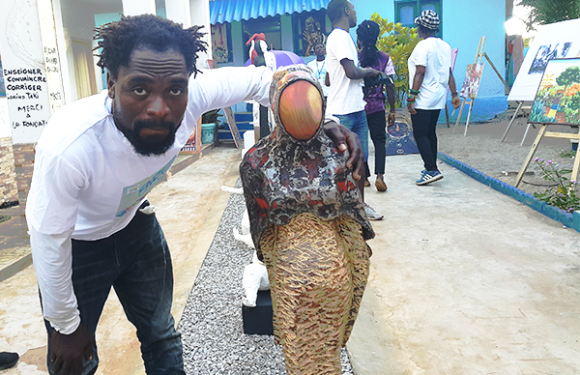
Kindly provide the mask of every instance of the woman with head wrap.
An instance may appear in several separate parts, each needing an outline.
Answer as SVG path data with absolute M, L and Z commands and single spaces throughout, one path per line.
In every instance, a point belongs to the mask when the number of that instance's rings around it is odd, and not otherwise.
M 460 106 L 460 100 L 457 94 L 455 82 L 451 69 L 451 48 L 447 43 L 436 37 L 440 23 L 439 16 L 434 11 L 425 10 L 415 20 L 419 38 L 423 39 L 416 46 L 408 60 L 410 83 L 410 88 L 407 100 L 407 106 L 411 115 L 413 130 L 417 145 L 424 164 L 424 169 L 421 173 L 420 179 L 416 181 L 416 185 L 426 185 L 444 178 L 437 166 L 437 144 L 436 127 L 440 111 L 445 107 L 449 88 L 452 94 L 452 103 L 455 109 Z
M 321 87 L 309 68 L 304 65 L 295 65 L 278 70 L 273 77 L 270 94 L 270 99 L 277 126 L 270 136 L 261 140 L 247 152 L 240 166 L 240 171 L 250 222 L 250 229 L 258 256 L 267 265 L 272 297 L 274 332 L 276 342 L 282 345 L 288 375 L 321 374 L 342 375 L 340 356 L 341 349 L 348 339 L 356 318 L 368 276 L 370 249 L 364 240 L 374 237 L 373 229 L 368 221 L 358 187 L 346 163 L 348 156 L 338 150 L 320 128 L 323 122 L 325 105 Z
M 377 190 L 383 192 L 387 190 L 387 186 L 384 180 L 386 152 L 386 117 L 385 96 L 382 84 L 371 87 L 365 87 L 364 92 L 364 99 L 366 102 L 365 110 L 370 133 L 375 149 L 375 174 L 377 175 L 375 183 Z M 395 90 L 392 77 L 395 73 L 394 67 L 390 56 L 386 53 L 378 50 L 376 45 L 380 32 L 379 26 L 376 22 L 365 20 L 357 27 L 357 34 L 359 53 L 359 59 L 362 67 L 370 67 L 384 73 L 389 77 L 390 83 L 385 85 L 390 107 L 389 120 L 389 126 L 394 125 L 395 117 Z M 367 163 L 365 163 L 367 177 L 370 177 L 370 171 Z

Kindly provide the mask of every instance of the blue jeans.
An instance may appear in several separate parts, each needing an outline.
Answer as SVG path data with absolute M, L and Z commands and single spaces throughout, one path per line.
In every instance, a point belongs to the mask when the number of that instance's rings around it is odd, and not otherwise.
M 79 308 L 81 321 L 88 329 L 91 334 L 95 334 L 97 324 L 112 286 L 115 290 L 127 317 L 137 330 L 137 336 L 141 344 L 141 352 L 147 374 L 184 374 L 181 337 L 175 330 L 175 323 L 170 311 L 172 303 L 173 287 L 172 265 L 168 247 L 160 226 L 154 214 L 148 215 L 138 211 L 127 227 L 107 238 L 95 241 L 72 241 L 72 252 L 73 268 L 72 281 Z M 83 375 L 95 374 L 98 364 L 98 355 L 95 346 L 92 360 L 85 361 Z M 45 324 L 48 334 L 48 353 L 47 362 L 50 370 L 50 339 L 53 329 L 46 320 Z M 142 207 L 149 203 L 145 202 Z
M 335 115 L 340 121 L 341 125 L 346 127 L 357 135 L 360 139 L 363 151 L 365 164 L 368 160 L 368 133 L 369 131 L 367 121 L 366 112 L 363 110 L 351 113 L 344 115 Z

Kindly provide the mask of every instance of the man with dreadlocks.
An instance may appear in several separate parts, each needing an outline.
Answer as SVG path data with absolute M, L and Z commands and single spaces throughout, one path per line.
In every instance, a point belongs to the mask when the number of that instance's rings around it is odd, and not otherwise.
M 250 98 L 267 106 L 271 71 L 265 68 L 227 68 L 204 72 L 195 78 L 197 53 L 206 49 L 198 26 L 184 29 L 180 25 L 156 16 L 131 16 L 100 27 L 95 38 L 102 50 L 98 65 L 107 69 L 107 90 L 102 93 L 67 105 L 52 116 L 37 145 L 34 172 L 26 209 L 32 250 L 48 337 L 47 365 L 50 373 L 66 375 L 95 374 L 98 363 L 95 336 L 98 321 L 111 287 L 115 290 L 129 320 L 135 325 L 147 374 L 184 374 L 181 338 L 175 329 L 171 309 L 173 290 L 172 264 L 166 241 L 146 196 L 163 178 L 191 133 L 199 117 L 208 110 L 232 105 Z M 349 160 L 360 171 L 362 155 L 355 136 L 332 123 L 324 129 L 332 135 L 338 148 L 345 151 L 345 139 L 353 151 Z
M 369 67 L 384 73 L 388 76 L 390 82 L 385 85 L 390 108 L 389 119 L 389 126 L 394 125 L 395 119 L 395 89 L 392 76 L 396 73 L 390 56 L 386 53 L 378 50 L 376 45 L 380 32 L 380 27 L 375 21 L 365 20 L 357 27 L 357 42 L 359 50 L 360 63 L 363 68 Z M 386 152 L 386 134 L 385 97 L 382 85 L 371 87 L 365 87 L 364 92 L 364 98 L 366 102 L 365 109 L 369 131 L 375 148 L 375 173 L 377 176 L 375 182 L 375 186 L 378 191 L 383 192 L 387 190 L 387 186 L 384 180 Z M 365 163 L 367 178 L 371 175 L 368 167 L 368 163 Z

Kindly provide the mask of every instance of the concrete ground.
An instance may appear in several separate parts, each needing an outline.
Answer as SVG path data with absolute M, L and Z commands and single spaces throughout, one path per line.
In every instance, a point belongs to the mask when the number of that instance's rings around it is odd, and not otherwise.
M 414 183 L 422 166 L 419 155 L 388 157 L 387 175 L 388 193 L 377 193 L 373 186 L 366 191 L 366 201 L 386 216 L 383 221 L 372 223 L 378 236 L 369 243 L 373 250 L 371 275 L 359 317 L 347 347 L 356 375 L 398 374 L 580 374 L 580 234 L 477 182 L 446 165 L 440 165 L 446 178 L 432 186 L 416 187 Z M 175 274 L 174 315 L 179 322 L 188 295 L 211 241 L 229 197 L 219 187 L 235 185 L 240 158 L 237 149 L 217 148 L 156 188 L 150 195 L 172 251 Z M 0 371 L 3 375 L 45 374 L 44 360 L 46 345 L 33 266 L 0 283 L 0 351 L 16 351 L 23 357 L 16 368 Z M 101 362 L 98 374 L 144 374 L 133 327 L 126 321 L 118 300 L 111 294 L 97 332 Z

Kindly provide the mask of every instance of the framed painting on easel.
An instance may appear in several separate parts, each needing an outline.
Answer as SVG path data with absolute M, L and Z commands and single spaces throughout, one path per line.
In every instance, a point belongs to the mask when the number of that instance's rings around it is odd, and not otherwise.
M 580 139 L 580 131 L 578 131 L 580 124 L 580 58 L 571 58 L 569 59 L 555 59 L 547 61 L 544 72 L 535 97 L 528 123 L 542 125 L 516 181 L 517 188 L 543 137 L 566 139 Z M 549 125 L 569 125 L 576 133 L 552 132 L 546 131 Z M 571 180 L 577 180 L 580 163 L 580 153 L 577 153 L 575 159 L 571 176 Z
M 475 99 L 478 93 L 484 66 L 483 62 L 478 64 L 472 64 L 468 65 L 462 88 L 460 92 L 460 97 L 464 98 Z
M 509 93 L 508 102 L 513 102 L 517 103 L 517 107 L 503 135 L 501 142 L 505 140 L 508 133 L 518 114 L 522 111 L 527 118 L 531 110 L 530 105 L 535 99 L 534 95 L 537 91 L 545 69 L 549 61 L 553 59 L 572 58 L 580 55 L 580 32 L 580 19 L 573 19 L 539 26 L 538 31 L 525 57 L 518 74 Z M 523 145 L 529 129 L 533 125 L 529 121 L 521 143 Z
M 465 127 L 464 136 L 466 136 L 474 104 L 479 88 L 483 71 L 483 59 L 485 58 L 498 77 L 507 89 L 507 83 L 484 50 L 486 36 L 481 36 L 475 59 L 473 64 L 468 65 L 463 85 L 460 96 L 462 99 L 460 110 L 453 132 L 455 131 L 460 121 L 465 104 L 469 105 L 469 109 Z

